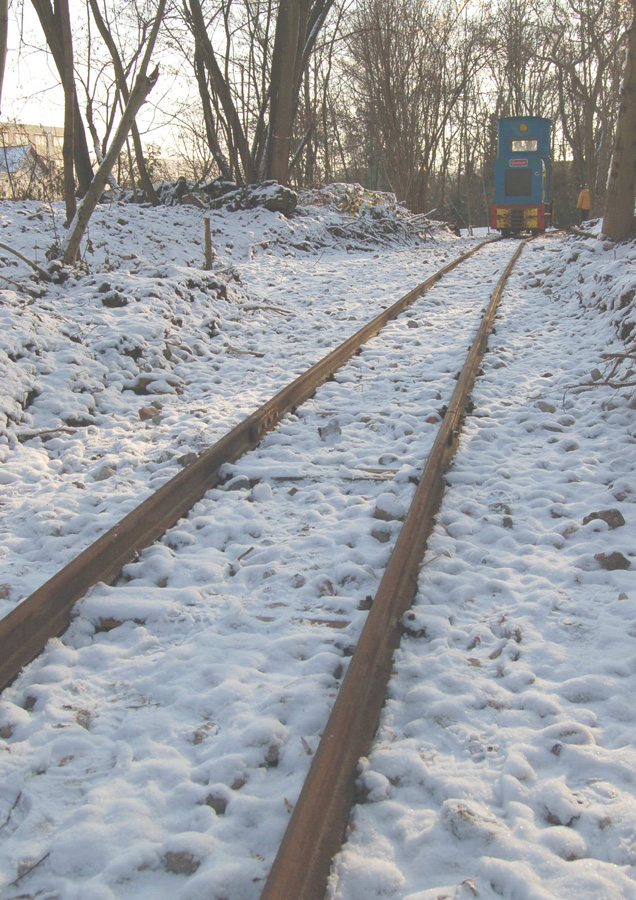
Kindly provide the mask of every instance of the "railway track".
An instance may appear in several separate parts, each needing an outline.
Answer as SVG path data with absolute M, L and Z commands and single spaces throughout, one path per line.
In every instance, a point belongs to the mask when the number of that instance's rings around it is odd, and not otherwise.
M 209 869 L 219 852 L 234 871 L 233 894 L 252 897 L 262 883 L 293 807 L 292 821 L 262 897 L 322 897 L 332 853 L 339 848 L 353 794 L 358 758 L 368 752 L 398 636 L 397 623 L 414 592 L 425 535 L 411 513 L 400 526 L 414 493 L 421 518 L 429 525 L 463 410 L 457 394 L 469 394 L 489 325 L 479 332 L 471 351 L 471 372 L 461 376 L 451 401 L 467 335 L 476 333 L 481 313 L 473 303 L 476 290 L 485 301 L 510 255 L 510 246 L 487 246 L 465 266 L 475 265 L 470 276 L 461 268 L 413 305 L 412 314 L 392 322 L 308 401 L 269 434 L 284 405 L 278 400 L 247 421 L 241 439 L 257 449 L 233 462 L 223 461 L 189 516 L 168 530 L 160 542 L 123 562 L 123 576 L 111 587 L 96 585 L 77 609 L 63 641 L 54 642 L 9 689 L 2 734 L 14 740 L 38 730 L 43 756 L 27 761 L 34 773 L 31 797 L 15 797 L 5 824 L 19 833 L 23 822 L 42 822 L 37 850 L 22 866 L 34 888 L 51 889 L 45 873 L 52 857 L 72 881 L 108 883 L 117 898 L 135 895 L 141 873 L 163 871 L 201 881 L 213 897 L 228 889 Z M 64 858 L 60 829 L 66 846 L 118 812 L 133 817 L 130 834 L 146 834 L 132 856 L 125 853 L 126 826 L 118 847 L 109 842 L 103 858 L 79 863 Z M 349 755 L 335 790 L 316 773 L 325 758 L 329 777 L 333 776 L 333 747 Z M 338 700 L 326 730 L 324 725 L 344 672 L 346 682 L 358 682 L 352 700 Z M 54 822 L 47 821 L 47 802 L 68 790 L 83 810 L 77 824 L 72 797 L 65 797 Z M 363 656 L 381 656 L 382 678 L 369 684 Z M 469 276 L 472 291 L 459 295 L 449 323 L 447 294 Z M 414 483 L 429 452 L 442 468 L 426 472 L 416 493 Z M 395 367 L 387 381 L 375 370 L 392 353 Z M 386 406 L 399 404 L 402 420 L 396 430 Z M 312 760 L 312 773 L 297 804 L 302 778 Z M 370 694 L 375 713 L 358 716 Z M 243 828 L 239 853 L 230 835 Z M 149 786 L 169 787 L 161 800 Z M 443 407 L 442 431 L 434 445 Z M 224 657 L 232 653 L 229 673 Z
M 354 796 L 359 759 L 368 753 L 384 702 L 395 650 L 399 644 L 399 622 L 411 605 L 416 591 L 419 568 L 444 490 L 444 475 L 456 449 L 462 423 L 506 281 L 523 248 L 520 244 L 497 282 L 453 392 L 414 497 L 379 586 L 339 694 L 324 731 L 310 770 L 262 895 L 262 900 L 281 900 L 291 897 L 307 900 L 320 900 L 324 895 L 332 859 L 343 839 Z
M 0 622 L 0 688 L 8 683 L 41 649 L 49 638 L 57 635 L 69 625 L 72 604 L 98 582 L 109 583 L 118 576 L 123 567 L 179 520 L 208 490 L 219 482 L 219 469 L 257 445 L 263 436 L 274 427 L 287 412 L 301 404 L 367 341 L 442 277 L 476 251 L 472 250 L 447 265 L 365 325 L 350 338 L 278 393 L 141 504 L 36 591 Z

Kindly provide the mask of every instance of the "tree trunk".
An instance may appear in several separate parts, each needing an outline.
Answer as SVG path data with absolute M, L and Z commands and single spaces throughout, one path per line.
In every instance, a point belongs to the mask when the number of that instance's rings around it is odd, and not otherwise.
M 594 218 L 596 213 L 597 163 L 595 150 L 596 146 L 594 138 L 594 123 L 593 116 L 591 113 L 587 118 L 585 125 L 585 136 L 586 156 L 585 160 L 586 172 L 585 182 L 588 187 L 590 195 L 590 206 L 589 217 Z
M 2 98 L 2 90 L 4 78 L 8 37 L 8 0 L 0 0 L 0 107 Z
M 130 143 L 128 137 L 126 139 L 126 152 L 128 163 L 129 176 L 133 195 L 133 199 L 135 203 L 138 203 L 137 187 L 136 186 L 134 169 L 130 147 Z
M 287 184 L 289 171 L 289 166 L 295 98 L 295 84 L 300 15 L 300 8 L 298 0 L 281 0 L 279 8 L 272 61 L 271 85 L 270 135 L 267 162 L 267 177 L 275 180 L 282 184 Z
M 73 91 L 75 95 L 74 116 L 74 160 L 77 179 L 77 195 L 82 198 L 88 189 L 92 180 L 93 174 L 93 169 L 91 160 L 85 131 L 75 90 L 75 85 L 73 85 Z
M 221 174 L 224 179 L 231 180 L 232 176 L 230 165 L 220 146 L 217 134 L 216 124 L 208 90 L 205 69 L 199 50 L 195 48 L 194 61 L 194 68 L 202 106 L 207 143 Z
M 117 82 L 124 106 L 128 103 L 130 95 L 122 61 L 117 47 L 110 31 L 102 16 L 96 0 L 89 0 L 92 13 L 99 31 L 111 55 Z M 159 201 L 151 181 L 145 162 L 141 140 L 137 124 L 133 120 L 131 130 L 140 181 L 146 196 L 153 206 L 160 206 Z M 166 0 L 160 0 L 160 8 L 158 13 L 162 18 Z
M 104 189 L 110 174 L 126 141 L 132 122 L 146 98 L 158 80 L 159 72 L 158 67 L 150 76 L 144 75 L 143 68 L 137 78 L 121 120 L 103 161 L 95 174 L 88 192 L 80 204 L 62 247 L 62 263 L 71 266 L 76 260 L 82 239 L 94 210 Z
M 92 105 L 92 98 L 87 96 L 86 116 L 88 128 L 93 142 L 93 148 L 99 166 L 103 161 L 103 151 L 94 121 Z M 108 183 L 113 190 L 117 191 L 119 187 L 115 177 L 111 174 L 108 179 Z M 109 123 L 106 133 L 110 134 L 111 127 Z M 117 106 L 114 102 L 113 106 Z
M 243 177 L 247 183 L 254 183 L 258 177 L 251 158 L 248 142 L 235 106 L 231 90 L 218 64 L 215 52 L 208 36 L 199 0 L 188 0 L 187 9 L 190 27 L 195 39 L 200 57 L 204 64 L 218 97 L 229 128 L 229 136 L 237 151 L 240 158 Z
M 634 203 L 636 192 L 636 23 L 633 19 L 629 31 L 629 40 L 623 82 L 620 95 L 620 103 L 616 134 L 607 190 L 605 211 L 602 229 L 604 235 L 611 240 L 618 241 L 627 239 L 632 231 L 634 218 Z
M 66 265 L 73 264 L 78 256 L 81 241 L 96 205 L 100 198 L 112 170 L 118 159 L 131 127 L 140 108 L 159 78 L 158 66 L 150 76 L 146 75 L 163 17 L 166 0 L 159 0 L 156 13 L 136 79 L 128 103 L 124 109 L 120 123 L 110 145 L 85 197 L 78 209 L 62 247 L 62 262 Z
M 60 28 L 64 65 L 63 85 L 65 104 L 63 149 L 64 193 L 66 212 L 66 225 L 70 225 L 76 211 L 74 164 L 74 134 L 75 100 L 72 36 L 68 0 L 58 0 L 57 7 L 60 23 Z
M 49 0 L 32 0 L 32 4 L 37 14 L 45 36 L 46 41 L 52 55 L 62 83 L 65 84 L 64 63 L 64 54 L 60 18 L 56 7 L 55 13 Z M 93 175 L 88 145 L 73 81 L 74 105 L 73 121 L 74 125 L 74 160 L 78 183 L 78 196 L 84 196 L 91 182 Z

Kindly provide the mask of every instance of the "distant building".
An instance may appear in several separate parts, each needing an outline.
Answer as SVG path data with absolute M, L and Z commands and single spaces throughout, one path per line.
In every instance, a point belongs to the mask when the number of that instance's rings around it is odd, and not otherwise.
M 14 175 L 18 174 L 20 170 L 30 165 L 35 163 L 37 156 L 33 148 L 28 145 L 0 147 L 0 173 L 7 175 Z
M 0 123 L 0 196 L 16 199 L 30 197 L 39 198 L 46 195 L 52 196 L 57 194 L 59 188 L 55 185 L 55 170 L 62 162 L 63 128 L 27 125 L 18 123 Z
M 30 145 L 40 157 L 47 161 L 62 163 L 63 132 L 63 128 L 51 126 L 39 126 L 16 123 L 0 123 L 0 146 L 8 147 Z

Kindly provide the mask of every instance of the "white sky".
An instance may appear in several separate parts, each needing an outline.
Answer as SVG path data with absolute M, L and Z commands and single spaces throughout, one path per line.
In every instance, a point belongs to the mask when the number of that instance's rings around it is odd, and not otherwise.
M 2 120 L 13 119 L 27 123 L 63 127 L 63 93 L 50 55 L 43 51 L 26 48 L 19 49 L 20 38 L 15 14 L 10 16 L 7 58 L 1 108 Z M 36 22 L 32 23 L 30 14 L 25 22 L 28 36 L 35 35 Z
M 38 48 L 44 41 L 40 25 L 30 3 L 26 2 L 22 13 L 13 4 L 10 14 L 7 58 L 0 113 L 0 121 L 17 121 L 25 124 L 64 127 L 64 97 L 57 70 L 49 52 Z M 170 71 L 171 66 L 161 65 L 161 74 L 159 82 L 138 116 L 138 123 L 148 142 L 161 143 L 170 140 L 171 127 L 164 124 L 168 118 L 166 114 L 159 113 L 157 108 L 169 109 L 171 97 L 182 96 L 188 88 L 184 83 L 175 90 L 175 77 Z M 84 112 L 85 100 L 82 94 L 82 87 L 78 84 L 80 106 Z M 24 43 L 20 48 L 20 30 L 22 22 L 24 30 Z

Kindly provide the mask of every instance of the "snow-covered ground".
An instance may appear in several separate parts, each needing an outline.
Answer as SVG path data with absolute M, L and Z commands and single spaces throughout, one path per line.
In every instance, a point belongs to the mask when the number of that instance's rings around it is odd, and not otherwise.
M 465 429 L 458 457 L 447 477 L 449 486 L 420 579 L 418 600 L 405 622 L 408 632 L 396 657 L 396 674 L 372 755 L 363 765 L 361 791 L 367 802 L 355 808 L 349 842 L 337 860 L 334 897 L 340 900 L 398 897 L 410 900 L 477 897 L 539 900 L 636 897 L 636 713 L 633 702 L 636 673 L 635 572 L 627 568 L 636 556 L 636 404 L 630 391 L 580 392 L 576 385 L 589 381 L 601 348 L 613 340 L 597 310 L 582 311 L 580 299 L 613 296 L 617 286 L 604 276 L 630 277 L 632 248 L 605 249 L 592 241 L 567 252 L 572 242 L 544 240 L 529 249 L 509 284 L 481 376 L 472 395 L 476 408 Z M 561 272 L 564 260 L 578 253 L 570 268 Z
M 125 571 L 115 587 L 98 586 L 78 605 L 72 626 L 5 691 L 0 705 L 0 884 L 3 898 L 257 900 L 404 514 L 483 306 L 514 247 L 506 241 L 483 248 L 394 322 L 254 451 L 227 469 L 227 481 Z M 636 412 L 632 387 L 605 385 L 603 355 L 633 340 L 636 247 L 570 237 L 544 237 L 525 249 L 506 292 L 439 519 L 400 651 L 377 744 L 361 765 L 360 798 L 330 882 L 336 900 L 432 900 L 477 896 L 528 900 L 636 897 L 635 648 L 633 562 L 636 551 Z M 192 208 L 102 207 L 95 214 L 84 270 L 42 293 L 29 284 L 23 262 L 1 260 L 0 613 L 8 611 L 204 448 L 379 311 L 476 241 L 435 229 L 420 239 L 398 211 L 335 191 L 308 195 L 292 219 L 262 210 L 210 213 L 216 256 L 213 272 L 202 271 L 203 212 Z M 39 261 L 54 238 L 55 211 L 37 204 L 0 204 L 0 239 Z

